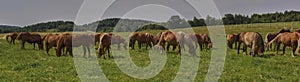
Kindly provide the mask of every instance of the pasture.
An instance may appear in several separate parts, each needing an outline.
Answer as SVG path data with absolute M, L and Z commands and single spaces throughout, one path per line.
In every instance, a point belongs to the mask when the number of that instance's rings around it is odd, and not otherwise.
M 34 50 L 32 45 L 26 43 L 26 50 L 20 49 L 20 43 L 19 41 L 14 45 L 7 43 L 4 39 L 0 39 L 0 81 L 80 81 L 74 63 L 73 58 L 67 55 L 60 57 L 56 57 L 54 47 L 50 51 L 50 56 L 46 54 L 46 50 L 37 50 L 37 46 L 35 50 Z M 227 49 L 225 62 L 223 71 L 219 81 L 224 81 L 228 82 L 237 81 L 299 81 L 300 79 L 300 56 L 291 57 L 291 48 L 287 47 L 286 56 L 280 55 L 282 52 L 281 50 L 277 56 L 274 51 L 269 51 L 265 52 L 265 56 L 261 57 L 252 57 L 248 55 L 238 54 L 236 49 Z M 154 77 L 150 79 L 139 79 L 131 77 L 122 72 L 118 67 L 115 62 L 113 58 L 105 59 L 97 59 L 100 66 L 107 78 L 111 81 L 171 81 L 175 78 L 180 66 L 180 58 L 175 51 L 169 51 L 167 54 L 167 63 L 159 74 Z M 226 33 L 237 33 L 249 31 L 254 32 L 259 32 L 264 37 L 266 33 L 271 32 L 278 32 L 283 27 L 283 23 L 277 23 L 268 28 L 268 24 L 256 24 L 251 27 L 248 25 L 233 25 L 225 26 Z M 196 81 L 203 81 L 206 77 L 208 70 L 211 58 L 211 50 L 204 50 L 200 52 L 200 63 L 198 69 L 197 75 L 195 78 Z M 130 50 L 132 59 L 137 66 L 144 67 L 148 66 L 151 63 L 149 58 L 148 51 L 143 47 L 139 50 L 136 44 L 136 50 Z M 197 33 L 208 33 L 207 28 L 197 27 L 192 29 Z M 299 22 L 294 22 L 292 32 L 300 27 Z M 159 31 L 146 31 L 154 34 Z M 77 57 L 82 57 L 82 55 L 78 55 Z M 4 35 L 0 35 L 1 38 Z M 249 47 L 248 50 L 249 53 Z

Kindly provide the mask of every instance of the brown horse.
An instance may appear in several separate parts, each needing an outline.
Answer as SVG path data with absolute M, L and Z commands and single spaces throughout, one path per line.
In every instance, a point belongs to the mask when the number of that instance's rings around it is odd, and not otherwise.
M 278 54 L 278 50 L 279 50 L 281 42 L 284 46 L 283 47 L 283 55 L 285 55 L 285 49 L 287 46 L 292 47 L 292 57 L 294 57 L 294 52 L 295 52 L 298 45 L 298 41 L 300 37 L 299 33 L 295 32 L 291 33 L 287 32 L 286 33 L 282 33 L 278 34 L 275 38 L 268 43 L 268 45 L 272 44 L 272 43 L 276 42 L 277 47 L 276 50 L 276 54 Z
M 212 42 L 209 36 L 207 35 L 209 34 L 201 34 L 201 35 L 203 42 L 202 40 L 203 44 L 202 42 L 203 45 L 203 49 L 205 46 L 207 50 L 208 49 L 212 48 Z
M 126 40 L 122 37 L 118 35 L 113 35 L 107 34 L 111 36 L 111 43 L 113 44 L 117 44 L 118 48 L 119 51 L 120 48 L 120 44 L 123 44 L 124 49 L 127 50 L 127 44 Z M 99 38 L 99 40 L 100 40 L 100 39 Z
M 242 38 L 240 38 L 243 43 L 244 43 L 243 50 L 247 55 L 247 47 L 250 47 L 251 48 L 250 55 L 253 57 L 257 55 L 258 55 L 259 52 L 262 56 L 264 52 L 264 42 L 261 35 L 259 33 L 255 32 L 244 32 L 244 34 L 242 36 L 240 35 Z M 239 52 L 239 47 L 238 50 Z
M 8 43 L 9 42 L 11 44 L 15 44 L 15 41 L 18 35 L 18 33 L 17 32 L 13 32 L 13 33 L 6 35 L 5 37 Z M 10 42 L 9 40 L 10 37 Z
M 179 43 L 174 32 L 170 31 L 166 31 L 162 33 L 159 41 L 155 46 L 155 47 L 160 49 L 161 52 L 161 54 L 164 48 L 165 50 L 164 46 L 165 48 L 165 43 L 168 43 L 167 47 L 167 51 L 169 51 L 169 48 L 171 44 L 173 46 L 173 50 L 176 49 L 177 45 L 179 49 L 178 50 L 178 55 L 182 54 L 181 53 L 181 49 L 179 45 Z
M 130 46 L 133 50 L 134 49 L 134 45 L 137 40 L 139 48 L 140 50 L 143 43 L 147 43 L 149 41 L 146 40 L 147 36 L 143 33 L 137 32 L 132 33 L 129 37 L 130 41 L 129 42 L 129 48 Z
M 46 34 L 43 38 L 43 41 L 45 41 L 46 51 L 49 56 L 49 50 L 53 47 L 57 47 L 57 43 L 59 35 L 60 34 L 54 34 L 48 33 L 50 34 Z
M 28 32 L 21 32 L 17 37 L 17 38 L 15 39 L 20 40 L 22 41 L 21 48 L 21 49 L 25 49 L 24 44 L 25 46 L 25 42 L 31 43 L 32 44 L 33 42 L 34 46 L 34 50 L 35 48 L 35 43 L 37 43 L 39 47 L 40 50 L 43 50 L 43 41 L 41 35 L 33 33 L 34 34 L 32 34 Z
M 97 49 L 98 53 L 98 58 L 99 58 L 105 54 L 105 51 L 107 51 L 109 57 L 110 57 L 109 52 L 110 52 L 111 40 L 112 42 L 111 38 L 112 39 L 111 35 L 110 35 L 106 33 L 104 33 L 99 39 L 98 51 Z M 104 55 L 104 59 L 107 59 L 105 57 Z
M 195 50 L 196 49 L 198 48 L 198 44 L 199 45 L 201 52 L 203 48 L 202 49 L 203 45 L 202 42 L 203 44 L 202 40 L 203 42 L 201 35 L 199 34 L 194 33 L 192 34 L 187 34 L 186 36 L 192 37 L 191 38 L 195 43 L 195 48 L 196 46 Z
M 279 33 L 275 32 L 273 33 L 267 33 L 265 37 L 265 43 L 267 44 L 268 43 L 276 37 Z M 272 51 L 272 44 L 268 45 L 265 46 L 266 50 L 270 50 L 271 49 Z M 276 46 L 277 45 L 274 45 L 274 51 Z M 276 43 L 275 42 L 275 44 L 276 44 Z
M 235 48 L 237 48 L 238 38 L 239 36 L 235 34 L 231 33 L 227 35 L 227 45 L 230 49 L 234 48 L 232 47 L 234 43 L 235 44 Z
M 149 33 L 145 33 L 146 38 L 145 39 L 143 43 L 146 44 L 146 50 L 148 46 L 152 47 L 153 46 L 155 41 L 154 37 L 155 36 Z
M 83 34 L 74 35 L 68 34 L 61 34 L 63 35 L 59 35 L 57 43 L 56 54 L 59 58 L 61 56 L 61 52 L 63 48 L 66 48 L 66 51 L 69 52 L 70 56 L 74 57 L 73 56 L 72 47 L 77 47 L 82 46 L 83 48 L 84 54 L 84 58 L 86 54 L 86 49 L 88 50 L 89 58 L 90 56 L 90 49 L 89 47 L 93 45 L 94 41 L 93 42 L 92 37 L 91 35 Z

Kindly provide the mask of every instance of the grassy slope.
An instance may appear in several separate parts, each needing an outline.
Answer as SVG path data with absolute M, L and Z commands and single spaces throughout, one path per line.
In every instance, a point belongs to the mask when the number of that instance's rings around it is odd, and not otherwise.
M 77 81 L 80 79 L 77 75 L 75 67 L 72 58 L 68 56 L 64 56 L 59 58 L 55 57 L 53 48 L 51 51 L 50 56 L 46 55 L 45 51 L 33 50 L 31 45 L 27 44 L 26 46 L 27 50 L 20 50 L 20 43 L 13 45 L 8 44 L 4 39 L 0 39 L 0 81 L 10 81 L 14 80 L 21 81 L 49 81 L 53 80 L 58 81 Z M 261 57 L 252 58 L 249 56 L 238 54 L 236 54 L 236 50 L 232 49 L 228 49 L 224 69 L 221 76 L 220 81 L 298 81 L 300 76 L 299 65 L 300 59 L 297 55 L 294 59 L 290 55 L 290 47 L 287 50 L 287 56 L 276 55 L 275 57 L 273 54 L 274 52 L 269 51 L 264 54 L 266 54 L 265 58 Z M 170 51 L 168 54 L 168 58 L 167 63 L 165 67 L 156 77 L 149 79 L 144 80 L 133 78 L 121 72 L 121 71 L 115 63 L 113 59 L 103 60 L 104 59 L 99 60 L 99 64 L 109 80 L 114 81 L 172 81 L 175 77 L 179 68 L 180 58 L 175 53 L 175 51 Z M 246 28 L 247 25 L 230 26 L 226 26 L 226 33 L 237 33 L 245 31 L 252 31 L 261 33 L 264 36 L 268 32 L 275 32 L 281 29 L 275 27 L 281 27 L 284 25 L 281 23 L 275 23 L 277 24 L 272 24 L 272 28 L 264 27 L 269 24 L 254 24 L 252 28 Z M 203 81 L 206 76 L 210 61 L 210 51 L 201 51 L 201 58 L 197 75 L 195 80 L 199 81 Z M 144 48 L 140 50 L 136 49 L 130 51 L 132 57 L 135 64 L 143 67 L 149 65 L 150 63 L 148 56 L 148 52 Z M 194 28 L 196 33 L 208 33 L 206 28 Z M 295 23 L 294 28 L 299 25 L 299 23 Z M 149 31 L 151 33 L 155 33 L 159 31 Z

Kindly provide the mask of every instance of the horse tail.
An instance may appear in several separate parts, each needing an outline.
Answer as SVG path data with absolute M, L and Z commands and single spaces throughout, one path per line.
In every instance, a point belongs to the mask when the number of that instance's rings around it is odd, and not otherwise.
M 256 32 L 255 36 L 255 40 L 256 40 L 258 44 L 256 45 L 259 45 L 259 48 L 261 52 L 264 52 L 264 44 L 263 40 L 262 35 L 257 32 Z
M 9 40 L 8 40 L 10 36 L 11 35 L 6 35 L 5 37 L 7 42 L 9 42 Z
M 283 34 L 278 34 L 274 39 L 267 43 L 267 45 L 269 45 L 273 43 L 273 42 L 278 40 L 278 38 Z

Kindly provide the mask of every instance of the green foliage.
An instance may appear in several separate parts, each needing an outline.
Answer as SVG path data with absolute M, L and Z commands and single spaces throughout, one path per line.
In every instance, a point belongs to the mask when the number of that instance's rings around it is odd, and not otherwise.
M 138 31 L 151 30 L 166 30 L 168 29 L 164 27 L 164 26 L 156 24 L 150 24 L 146 25 L 142 27 L 135 31 L 137 32 Z

